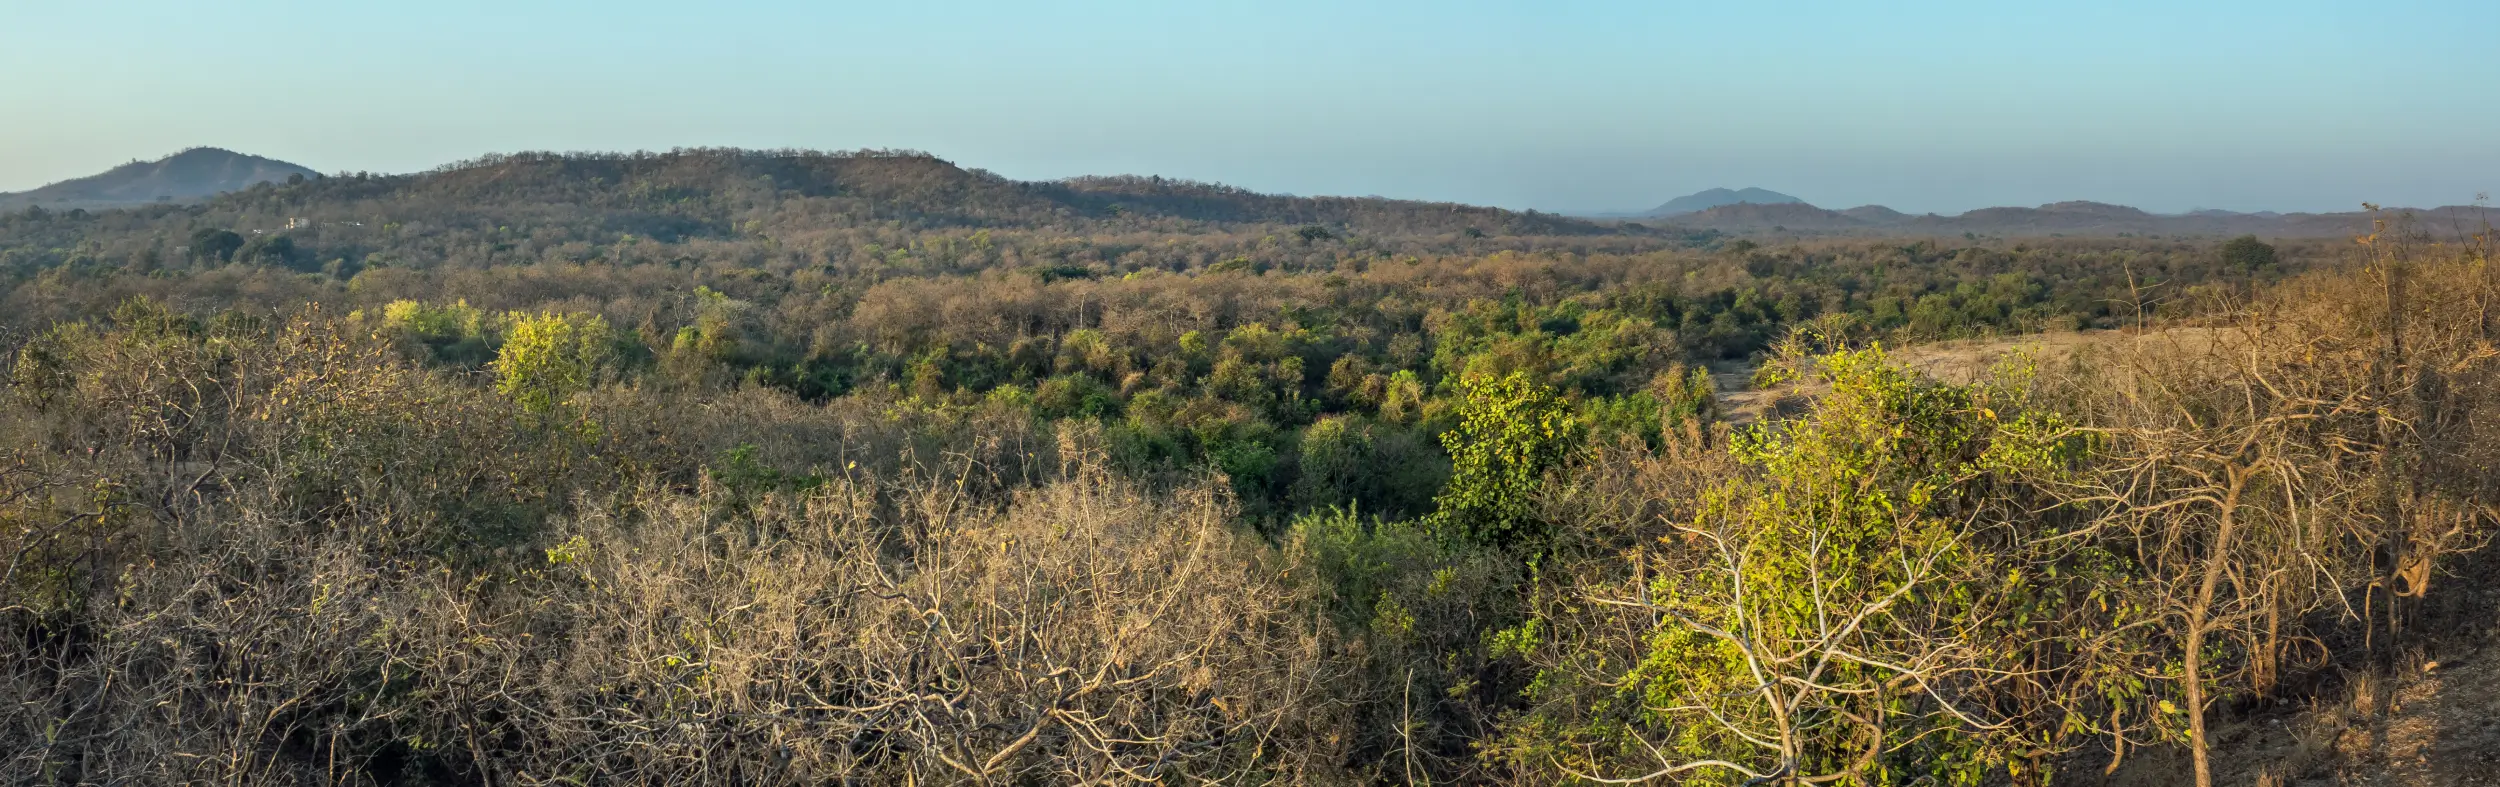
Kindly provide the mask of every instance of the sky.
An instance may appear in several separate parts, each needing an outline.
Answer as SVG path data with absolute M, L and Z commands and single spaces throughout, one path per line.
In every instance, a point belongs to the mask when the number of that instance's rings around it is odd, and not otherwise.
M 1870 203 L 1923 213 L 2087 198 L 2153 209 L 2351 210 L 2364 201 L 2416 207 L 2466 203 L 2500 187 L 2500 3 L 2492 0 L 1934 0 L 1705 0 L 1344 0 L 707 2 L 285 2 L 281 0 L 0 0 L 0 191 L 21 190 L 196 146 L 224 147 L 329 171 L 414 172 L 498 151 L 663 149 L 702 146 L 917 149 L 1019 179 L 1150 173 L 1291 194 L 1376 195 L 1567 212 L 1636 211 L 1702 188 L 1761 186 L 1835 209 Z

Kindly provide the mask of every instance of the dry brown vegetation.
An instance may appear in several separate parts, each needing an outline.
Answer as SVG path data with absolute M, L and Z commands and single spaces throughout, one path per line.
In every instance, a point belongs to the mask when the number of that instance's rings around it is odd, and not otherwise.
M 2436 706 L 2423 680 L 2469 681 L 2480 665 L 2424 665 L 2487 610 L 2486 543 L 2499 513 L 2500 281 L 2483 249 L 2415 245 L 2384 232 L 2353 266 L 2261 289 L 2212 289 L 2200 320 L 1954 371 L 1852 347 L 1837 320 L 1787 346 L 1769 367 L 1797 404 L 1740 430 L 1718 416 L 1681 368 L 1592 375 L 1688 410 L 1625 410 L 1542 382 L 1576 373 L 1519 361 L 1613 354 L 1576 321 L 1550 357 L 1487 343 L 1430 394 L 1409 374 L 1379 421 L 1332 413 L 1285 442 L 1302 471 L 1285 510 L 1251 515 L 1239 479 L 1274 454 L 1134 470 L 1106 413 L 1043 414 L 1031 398 L 875 387 L 813 403 L 770 385 L 691 380 L 612 362 L 585 309 L 517 315 L 491 364 L 442 365 L 403 319 L 381 314 L 189 315 L 136 299 L 105 320 L 64 323 L 15 349 L 0 418 L 0 780 L 33 784 L 1150 783 L 2075 783 L 2156 763 L 2180 780 L 2358 778 L 2365 752 L 2441 750 L 2387 717 L 2389 703 Z M 1028 304 L 1036 292 L 1080 297 L 1095 318 L 1035 362 L 1122 378 L 1107 394 L 1152 403 L 1153 354 L 1114 348 L 1186 342 L 1174 328 L 1237 323 L 1240 302 L 1345 287 L 1213 276 L 1193 288 L 1141 279 L 1047 287 L 992 278 L 973 288 L 882 283 L 854 342 L 907 352 L 946 332 L 1013 347 L 1028 322 L 1071 307 Z M 1303 372 L 1297 358 L 1257 354 L 1264 327 L 1236 335 L 1194 407 L 1243 406 L 1262 379 Z M 1300 485 L 1361 485 L 1435 461 L 1430 490 L 1387 517 Z M 2287 746 L 2248 726 L 2314 704 Z M 1666 335 L 1626 321 L 1609 338 Z
M 807 488 L 729 490 L 708 475 L 672 485 L 664 472 L 603 480 L 565 462 L 653 446 L 484 425 L 526 422 L 500 403 L 460 387 L 434 388 L 375 345 L 305 323 L 214 365 L 269 373 L 163 379 L 150 373 L 198 358 L 134 331 L 51 382 L 22 378 L 18 393 L 73 397 L 112 416 L 77 422 L 13 420 L 7 613 L 16 632 L 0 721 L 11 744 L 1 765 L 11 782 L 323 783 L 405 779 L 532 783 L 632 780 L 735 783 L 1159 779 L 1182 774 L 1231 782 L 1336 767 L 1342 756 L 1324 746 L 1335 679 L 1324 636 L 1274 566 L 1275 551 L 1238 531 L 1224 493 L 1203 483 L 1151 493 L 1106 475 L 1083 429 L 1002 458 L 997 430 L 910 466 L 910 449 L 855 432 L 831 438 L 884 467 L 846 461 L 844 473 Z M 446 563 L 428 541 L 472 507 L 553 505 L 568 494 L 575 501 L 526 541 Z M 765 399 L 763 418 L 803 429 L 810 416 Z M 1001 492 L 1001 470 L 1061 479 Z M 510 486 L 523 478 L 572 482 L 566 489 Z M 490 414 L 445 419 L 463 401 Z

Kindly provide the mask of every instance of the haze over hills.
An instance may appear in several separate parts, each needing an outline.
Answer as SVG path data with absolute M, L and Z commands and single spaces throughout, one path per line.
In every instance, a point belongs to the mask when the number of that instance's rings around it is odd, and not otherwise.
M 1803 204 L 1803 200 L 1796 197 L 1756 187 L 1749 187 L 1739 190 L 1714 188 L 1673 199 L 1639 215 L 1652 218 L 1678 216 L 1725 206 L 1745 204 L 1767 205 L 1784 204 Z
M 286 183 L 292 178 L 318 179 L 319 173 L 296 164 L 202 146 L 152 161 L 135 161 L 92 176 L 58 182 L 25 192 L 0 195 L 0 209 L 37 205 L 49 208 L 104 208 L 192 200 L 245 189 L 261 183 Z
M 2373 216 L 2361 211 L 2330 213 L 2245 213 L 2208 209 L 2182 214 L 2155 214 L 2134 207 L 2087 201 L 2067 201 L 2032 207 L 1996 207 L 1976 209 L 1958 215 L 1906 214 L 1877 204 L 1835 211 L 1804 203 L 1770 204 L 1730 204 L 1665 218 L 1665 223 L 1690 229 L 1736 234 L 1773 234 L 1929 236 L 1970 234 L 2008 236 L 2078 235 L 2121 235 L 2209 236 L 2250 234 L 2275 237 L 2331 237 L 2368 232 Z M 2478 227 L 2491 212 L 2470 205 L 2411 211 L 2426 222 Z
M 211 147 L 0 197 L 0 208 L 100 209 L 195 201 L 300 177 L 313 181 L 270 196 L 287 207 L 264 206 L 279 213 L 368 218 L 418 210 L 441 217 L 463 216 L 490 227 L 517 215 L 597 219 L 665 239 L 724 231 L 737 220 L 727 206 L 804 208 L 811 218 L 792 218 L 794 228 L 812 222 L 819 228 L 898 220 L 920 227 L 1045 227 L 1172 230 L 1304 225 L 1366 236 L 1651 236 L 1692 239 L 1709 233 L 1847 235 L 2257 235 L 2326 238 L 2366 231 L 2371 217 L 2358 212 L 2318 214 L 2245 213 L 2208 209 L 2173 215 L 2090 201 L 1976 209 L 1955 216 L 1906 214 L 1877 204 L 1834 211 L 1764 188 L 1711 189 L 1672 200 L 1647 212 L 1584 220 L 1551 213 L 1370 197 L 1302 197 L 1261 193 L 1217 184 L 1154 177 L 1116 176 L 1021 182 L 917 152 L 827 152 L 704 150 L 624 154 L 523 154 L 486 157 L 417 174 L 322 179 L 309 168 Z M 2480 223 L 2481 209 L 2455 207 L 2423 212 L 2428 218 Z
M 2205 208 L 2180 214 L 2157 214 L 2128 206 L 2073 199 L 2034 207 L 1987 207 L 1955 215 L 1909 214 L 1881 205 L 1865 205 L 1837 211 L 1820 207 L 1793 196 L 1758 188 L 1715 188 L 1680 197 L 1644 212 L 1591 214 L 1594 219 L 1637 222 L 1716 233 L 1846 236 L 1916 236 L 1973 234 L 2003 236 L 2083 235 L 2123 235 L 2202 236 L 2251 234 L 2281 237 L 2331 237 L 2368 231 L 2372 217 L 2362 212 L 2314 213 L 2238 212 Z M 2479 225 L 2485 212 L 2478 208 L 2454 206 L 2415 213 L 2429 220 Z

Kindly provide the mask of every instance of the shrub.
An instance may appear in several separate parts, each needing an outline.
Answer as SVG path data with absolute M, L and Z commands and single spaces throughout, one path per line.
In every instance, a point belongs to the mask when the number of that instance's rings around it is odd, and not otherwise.
M 496 389 L 516 402 L 528 413 L 549 416 L 611 371 L 617 340 L 604 318 L 594 315 L 544 313 L 514 318 L 492 368 L 497 378 Z
M 1972 784 L 1992 770 L 2035 768 L 2039 750 L 2057 745 L 2028 724 L 2094 698 L 2117 676 L 2089 670 L 2053 637 L 2092 635 L 2070 621 L 2111 563 L 2058 537 L 2064 518 L 2040 516 L 2050 480 L 2083 457 L 2084 443 L 2055 415 L 2026 410 L 2019 379 L 1977 388 L 1933 383 L 1893 366 L 1880 351 L 1841 352 L 1812 363 L 1830 389 L 1805 417 L 1740 432 L 1731 451 L 1749 470 L 1707 492 L 1690 522 L 1675 523 L 1675 536 L 1634 554 L 1625 578 L 1598 583 L 1506 634 L 1501 646 L 1542 666 L 1532 711 L 1511 724 L 1501 755 L 1521 769 L 1593 777 L 1803 779 L 1888 783 L 1914 773 Z M 2042 676 L 2043 653 L 2070 674 Z
M 1452 476 L 1436 503 L 1435 523 L 1479 542 L 1507 547 L 1541 548 L 1545 529 L 1534 513 L 1533 501 L 1548 471 L 1557 468 L 1581 436 L 1581 424 L 1556 392 L 1535 382 L 1524 371 L 1498 376 L 1471 376 L 1460 381 L 1463 399 L 1458 408 L 1459 425 L 1441 438 L 1452 459 Z

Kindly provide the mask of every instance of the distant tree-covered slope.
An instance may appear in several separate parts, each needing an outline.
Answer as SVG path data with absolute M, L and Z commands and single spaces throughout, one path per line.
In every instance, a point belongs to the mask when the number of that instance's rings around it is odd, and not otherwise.
M 1399 237 L 1513 235 L 1572 236 L 1659 234 L 1654 230 L 1610 226 L 1541 213 L 1373 198 L 1314 198 L 1267 195 L 1219 185 L 1151 177 L 1099 177 L 1050 182 L 1020 182 L 917 152 L 868 151 L 841 153 L 704 149 L 632 154 L 527 153 L 486 157 L 415 175 L 342 177 L 209 206 L 213 212 L 281 205 L 316 217 L 479 223 L 599 222 L 657 237 L 696 236 L 731 233 L 752 222 L 814 228 L 896 224 L 909 229 L 967 228 L 1190 232 L 1251 225 L 1309 225 L 1332 234 Z
M 203 146 L 157 160 L 127 164 L 96 175 L 56 183 L 22 193 L 0 194 L 0 208 L 47 206 L 59 209 L 86 209 L 135 205 L 164 201 L 187 201 L 245 189 L 261 183 L 284 183 L 294 180 L 319 178 L 317 172 L 295 164 Z
M 1793 196 L 1756 187 L 1740 189 L 1714 188 L 1673 199 L 1640 215 L 1654 218 L 1680 216 L 1725 206 L 1750 204 L 1758 205 L 1803 204 L 1803 200 Z
M 992 270 L 1027 271 L 1052 279 L 1160 270 L 1315 270 L 1444 255 L 1547 254 L 1635 254 L 1708 246 L 1715 234 L 1631 223 L 1603 224 L 1541 213 L 1373 198 L 1271 196 L 1219 185 L 1148 177 L 1089 178 L 1050 182 L 1017 181 L 914 152 L 682 150 L 633 154 L 523 154 L 486 157 L 412 175 L 347 174 L 251 188 L 192 204 L 152 204 L 110 211 L 38 206 L 0 212 L 0 274 L 23 277 L 56 270 L 173 273 L 239 265 L 348 279 L 365 268 L 494 268 L 555 262 L 756 267 L 784 265 L 872 281 L 899 276 L 966 275 Z

